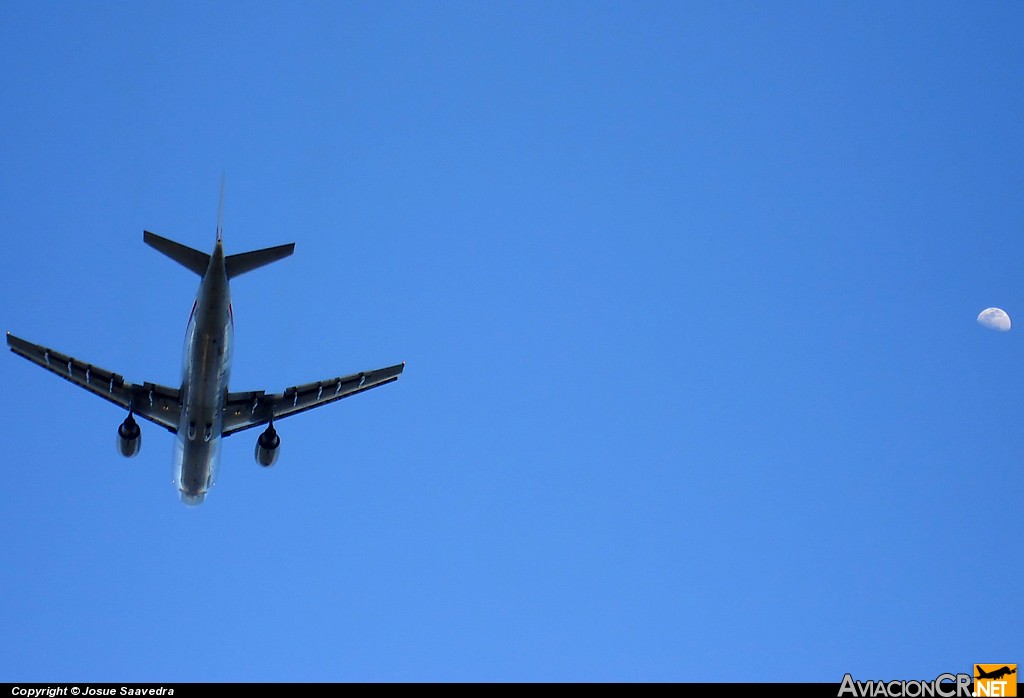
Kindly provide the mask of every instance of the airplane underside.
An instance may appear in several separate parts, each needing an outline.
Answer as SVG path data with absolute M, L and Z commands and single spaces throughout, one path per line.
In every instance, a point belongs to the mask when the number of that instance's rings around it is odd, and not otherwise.
M 117 450 L 128 459 L 140 453 L 142 436 L 136 416 L 158 425 L 175 435 L 174 461 L 175 479 L 183 503 L 192 506 L 200 504 L 216 481 L 222 438 L 256 427 L 265 427 L 257 439 L 253 457 L 264 468 L 274 465 L 279 455 L 280 438 L 274 424 L 278 420 L 396 381 L 404 369 L 404 363 L 291 387 L 273 395 L 260 391 L 230 392 L 228 388 L 232 356 L 233 322 L 229 285 L 232 278 L 292 255 L 295 243 L 233 255 L 223 255 L 221 228 L 219 221 L 214 251 L 209 255 L 144 230 L 144 242 L 202 277 L 186 333 L 181 388 L 173 388 L 148 382 L 132 385 L 120 375 L 41 345 L 33 344 L 7 332 L 7 343 L 12 352 L 127 411 L 127 415 L 117 429 Z

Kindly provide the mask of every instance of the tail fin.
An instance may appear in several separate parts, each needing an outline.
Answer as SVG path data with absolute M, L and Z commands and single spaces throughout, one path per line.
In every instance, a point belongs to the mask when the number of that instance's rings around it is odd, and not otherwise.
M 290 256 L 294 252 L 295 243 L 288 244 L 239 254 L 230 255 L 225 258 L 226 276 L 230 279 L 252 270 Z
M 218 211 L 218 218 L 216 236 L 217 243 L 222 241 L 223 219 L 224 196 L 225 184 L 225 175 L 223 172 L 220 190 L 220 195 Z
M 231 279 L 244 273 L 279 260 L 291 255 L 294 250 L 294 243 L 232 255 L 225 257 L 225 269 L 227 278 Z M 217 228 L 217 244 L 222 243 L 225 176 L 222 172 Z
M 204 276 L 208 268 L 210 259 L 209 255 L 181 244 L 162 237 L 148 231 L 144 231 L 144 242 L 165 255 L 199 275 Z

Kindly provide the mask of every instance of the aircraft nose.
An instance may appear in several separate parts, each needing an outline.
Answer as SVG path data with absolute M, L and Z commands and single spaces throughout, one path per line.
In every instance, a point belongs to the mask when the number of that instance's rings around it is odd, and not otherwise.
M 204 502 L 205 498 L 205 492 L 191 493 L 182 490 L 180 491 L 182 504 L 192 507 L 198 506 Z

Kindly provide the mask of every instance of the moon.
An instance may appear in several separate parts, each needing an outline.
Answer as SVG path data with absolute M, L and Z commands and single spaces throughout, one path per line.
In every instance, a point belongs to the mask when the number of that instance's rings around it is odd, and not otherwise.
M 1007 313 L 1002 309 L 993 307 L 984 310 L 977 316 L 977 322 L 984 327 L 1001 332 L 1008 332 L 1011 328 L 1011 320 Z

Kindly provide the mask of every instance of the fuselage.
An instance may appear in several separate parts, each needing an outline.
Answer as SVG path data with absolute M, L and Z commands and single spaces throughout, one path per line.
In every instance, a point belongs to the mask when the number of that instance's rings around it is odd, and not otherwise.
M 221 241 L 218 239 L 207 270 L 202 279 L 188 324 L 185 338 L 181 388 L 182 410 L 176 438 L 174 458 L 175 481 L 184 504 L 197 505 L 203 502 L 206 493 L 214 484 L 219 463 L 224 405 L 227 396 L 233 341 L 233 322 L 229 287 Z

